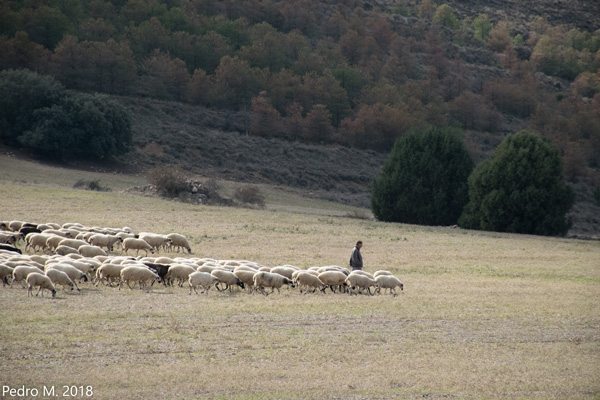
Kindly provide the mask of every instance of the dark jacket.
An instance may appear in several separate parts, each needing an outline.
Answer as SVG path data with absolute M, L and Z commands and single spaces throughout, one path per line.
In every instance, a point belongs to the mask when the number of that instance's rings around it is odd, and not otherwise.
M 354 269 L 362 269 L 363 267 L 363 262 L 361 253 L 359 248 L 355 246 L 353 250 L 352 255 L 350 259 L 350 266 Z

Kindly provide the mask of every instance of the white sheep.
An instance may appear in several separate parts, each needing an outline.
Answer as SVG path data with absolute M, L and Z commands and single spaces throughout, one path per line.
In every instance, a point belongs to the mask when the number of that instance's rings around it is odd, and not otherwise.
M 177 248 L 177 252 L 179 252 L 180 247 L 181 248 L 183 253 L 183 250 L 187 250 L 190 255 L 191 253 L 191 248 L 189 243 L 186 237 L 183 235 L 176 233 L 171 233 L 166 237 L 172 240 L 171 247 L 173 248 Z
M 235 269 L 233 273 L 239 278 L 241 282 L 243 282 L 249 293 L 253 293 L 254 281 L 254 276 L 257 272 L 256 270 L 252 270 L 240 269 L 242 267 L 239 267 Z
M 258 271 L 254 276 L 254 286 L 259 288 L 262 294 L 268 295 L 264 290 L 264 288 L 272 287 L 271 293 L 273 293 L 276 288 L 280 294 L 280 288 L 285 284 L 294 287 L 292 280 L 284 276 L 264 271 Z
M 63 239 L 68 238 L 72 238 L 73 236 L 71 232 L 69 231 L 65 231 L 52 229 L 48 229 L 44 231 L 43 230 L 44 234 L 60 236 L 61 237 L 63 237 Z
M 89 280 L 87 274 L 73 266 L 68 264 L 56 263 L 46 265 L 46 271 L 53 268 L 66 273 L 73 282 L 77 280 L 86 282 Z
M 155 273 L 146 267 L 145 266 L 131 265 L 122 269 L 120 273 L 121 281 L 119 287 L 119 291 L 124 283 L 131 289 L 133 289 L 130 284 L 131 281 L 139 283 L 141 289 L 146 287 L 147 282 L 151 282 L 151 287 L 156 281 L 160 281 L 160 277 Z
M 52 251 L 56 251 L 56 250 L 59 246 L 60 242 L 65 239 L 64 237 L 56 235 L 52 235 L 47 239 L 46 243 L 46 247 L 50 249 Z
M 216 269 L 211 272 L 211 274 L 219 279 L 219 282 L 214 286 L 220 291 L 225 291 L 228 287 L 231 294 L 232 290 L 232 286 L 237 285 L 244 289 L 244 284 L 233 272 L 222 270 Z M 227 286 L 223 289 L 219 288 L 219 283 L 222 283 Z
M 346 282 L 350 287 L 350 295 L 353 295 L 352 289 L 358 289 L 359 294 L 361 289 L 366 289 L 371 296 L 372 294 L 369 287 L 374 286 L 377 292 L 379 285 L 377 281 L 363 274 L 352 273 L 347 277 Z
M 123 242 L 122 238 L 118 236 L 98 234 L 95 234 L 88 238 L 88 242 L 92 245 L 107 249 L 109 251 L 113 251 L 115 244 L 119 244 Z
M 79 254 L 77 250 L 77 249 L 74 248 L 69 246 L 64 246 L 60 245 L 56 248 L 55 252 L 57 255 L 66 256 L 72 254 Z
M 212 275 L 209 273 L 196 271 L 190 274 L 188 278 L 190 293 L 191 296 L 192 287 L 197 295 L 198 293 L 196 287 L 200 286 L 204 289 L 202 293 L 206 292 L 208 295 L 208 291 L 212 285 L 216 284 L 220 281 L 217 277 Z
M 79 255 L 80 254 L 84 257 L 88 257 L 103 256 L 107 256 L 107 253 L 101 248 L 97 246 L 89 245 L 83 245 L 78 248 Z
M 183 282 L 187 281 L 191 273 L 196 272 L 195 268 L 189 265 L 181 264 L 172 264 L 169 268 L 164 280 L 168 283 L 173 284 L 173 281 L 176 280 L 179 287 L 183 287 Z
M 390 271 L 384 270 L 377 270 L 373 275 L 374 278 L 377 278 L 378 276 L 385 275 L 393 275 Z
M 11 230 L 17 233 L 26 222 L 22 221 L 11 221 L 10 223 L 9 221 L 8 228 Z
M 127 255 L 129 250 L 136 250 L 136 256 L 138 256 L 140 250 L 144 250 L 147 257 L 149 251 L 154 255 L 154 250 L 151 245 L 146 242 L 145 240 L 137 238 L 126 238 L 123 243 L 123 249 Z
M 46 241 L 51 236 L 46 234 L 40 233 L 31 233 L 27 235 L 25 240 L 26 244 L 25 249 L 31 248 L 35 253 L 38 249 L 43 251 L 47 248 Z
M 376 292 L 380 293 L 381 289 L 385 289 L 384 292 L 385 294 L 385 290 L 390 289 L 390 293 L 394 295 L 394 298 L 397 294 L 396 291 L 396 287 L 399 287 L 402 292 L 403 290 L 403 283 L 396 277 L 392 275 L 378 275 L 375 279 L 379 286 Z
M 371 274 L 365 271 L 361 270 L 354 270 L 350 273 L 352 274 L 356 274 L 360 275 L 365 276 L 373 280 L 374 280 L 374 276 Z
M 274 273 L 278 273 L 276 274 L 282 275 L 288 278 L 288 279 L 292 279 L 292 275 L 297 270 L 288 266 L 278 266 L 273 268 L 268 272 Z
M 12 277 L 12 276 L 14 269 L 12 267 L 0 264 L 0 281 L 1 279 L 4 287 L 8 284 L 8 277 Z
M 321 281 L 331 289 L 331 291 L 335 293 L 337 289 L 344 292 L 344 288 L 347 286 L 346 282 L 347 276 L 343 272 L 337 271 L 326 271 L 319 274 L 318 276 Z
M 300 293 L 302 293 L 302 287 L 305 286 L 312 288 L 314 293 L 319 288 L 323 293 L 327 287 L 318 277 L 309 272 L 303 271 L 296 276 L 296 281 L 300 290 Z M 307 290 L 305 294 L 309 291 Z
M 0 243 L 4 243 L 14 245 L 17 241 L 20 234 L 16 233 L 8 232 L 3 232 L 1 233 L 0 234 Z
M 78 292 L 80 290 L 76 283 L 72 280 L 70 278 L 66 273 L 56 269 L 50 267 L 45 273 L 46 276 L 48 276 L 54 285 L 62 285 L 64 291 L 66 286 L 70 286 L 72 291 L 76 287 Z
M 173 241 L 171 239 L 165 236 L 153 233 L 143 232 L 139 234 L 139 238 L 145 241 L 153 248 L 154 248 L 158 253 L 161 247 L 170 245 Z
M 105 263 L 98 268 L 96 272 L 96 285 L 97 287 L 101 281 L 104 285 L 104 280 L 110 286 L 112 287 L 112 281 L 116 280 L 120 280 L 120 272 L 127 266 L 125 265 L 109 263 Z
M 88 245 L 87 241 L 75 239 L 63 239 L 60 243 L 59 241 L 59 246 L 66 246 L 71 247 L 75 249 L 77 249 L 81 246 L 86 245 Z
M 154 259 L 154 261 L 150 261 L 153 263 L 164 264 L 172 264 L 176 263 L 174 259 L 169 257 L 162 256 Z
M 42 273 L 43 271 L 36 267 L 30 266 L 18 266 L 14 268 L 13 273 L 13 279 L 10 286 L 11 286 L 11 288 L 14 283 L 15 282 L 24 281 L 30 273 Z
M 32 292 L 34 287 L 39 286 L 39 290 L 36 294 L 36 297 L 42 290 L 42 298 L 44 289 L 51 291 L 53 297 L 55 297 L 56 293 L 55 287 L 49 277 L 45 276 L 38 272 L 34 272 L 27 275 L 26 281 L 28 285 L 28 295 L 34 296 Z

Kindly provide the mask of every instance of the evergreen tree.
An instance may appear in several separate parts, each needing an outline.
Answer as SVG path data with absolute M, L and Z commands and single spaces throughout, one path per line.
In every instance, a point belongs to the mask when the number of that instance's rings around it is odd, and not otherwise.
M 509 136 L 501 143 L 490 158 L 479 165 L 469 179 L 469 193 L 470 201 L 459 221 L 460 227 L 495 231 L 545 235 L 565 235 L 570 225 L 565 216 L 574 202 L 574 194 L 571 188 L 564 183 L 562 172 L 562 162 L 558 152 L 549 142 L 524 131 Z
M 380 177 L 374 182 L 371 197 L 372 210 L 377 219 L 384 221 L 432 225 L 450 225 L 456 223 L 468 199 L 467 188 L 467 179 L 473 168 L 473 162 L 462 142 L 459 131 L 432 127 L 423 132 L 415 130 L 409 132 L 397 140 L 384 166 Z

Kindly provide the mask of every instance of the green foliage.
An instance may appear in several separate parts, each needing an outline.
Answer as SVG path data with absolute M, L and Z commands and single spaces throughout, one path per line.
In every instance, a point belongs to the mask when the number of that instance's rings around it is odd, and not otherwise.
M 485 42 L 489 39 L 491 30 L 494 24 L 488 18 L 487 14 L 480 14 L 472 21 L 472 26 L 474 30 L 474 34 L 475 38 L 483 42 Z
M 479 165 L 469 178 L 469 195 L 470 201 L 459 221 L 461 227 L 474 229 L 543 235 L 565 235 L 570 226 L 566 216 L 574 201 L 574 194 L 571 188 L 564 183 L 562 172 L 562 162 L 557 150 L 547 141 L 524 131 L 509 136 L 501 143 L 490 158 Z
M 410 131 L 397 141 L 384 166 L 380 177 L 374 182 L 371 197 L 371 206 L 373 213 L 378 220 L 430 225 L 455 225 L 468 199 L 467 188 L 467 179 L 473 168 L 473 162 L 463 144 L 458 130 L 432 128 L 422 131 Z
M 456 16 L 454 14 L 451 7 L 446 4 L 442 4 L 437 8 L 433 17 L 433 22 L 440 25 L 445 26 L 451 29 L 456 29 L 459 27 L 460 23 Z
M 92 95 L 68 91 L 52 78 L 24 70 L 16 71 L 9 70 L 0 73 L 0 92 L 2 96 L 0 102 L 0 126 L 5 133 L 2 138 L 10 145 L 19 144 L 34 151 L 42 156 L 57 159 L 83 158 L 88 157 L 101 158 L 110 157 L 126 151 L 131 141 L 131 133 L 129 116 L 121 106 L 104 95 Z

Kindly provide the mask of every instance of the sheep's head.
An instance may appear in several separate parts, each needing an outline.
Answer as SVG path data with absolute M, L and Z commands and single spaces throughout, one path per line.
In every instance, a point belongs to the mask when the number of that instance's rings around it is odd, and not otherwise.
M 241 289 L 244 289 L 245 287 L 244 283 L 238 279 L 237 284 Z
M 52 297 L 54 298 L 56 295 L 57 291 L 54 289 L 52 289 Z
M 81 277 L 84 281 L 84 282 L 88 282 L 88 278 L 86 274 L 82 274 Z

